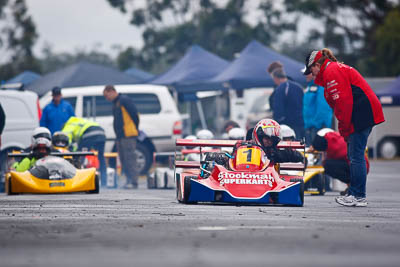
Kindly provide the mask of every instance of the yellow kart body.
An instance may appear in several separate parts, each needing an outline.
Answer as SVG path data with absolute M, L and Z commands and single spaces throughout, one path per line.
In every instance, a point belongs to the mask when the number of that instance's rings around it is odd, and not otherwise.
M 324 174 L 324 168 L 321 166 L 308 166 L 305 171 L 304 176 L 304 182 L 305 184 L 312 180 L 313 179 L 325 179 Z M 305 190 L 304 193 L 307 194 L 314 194 L 323 195 L 325 192 L 325 188 L 316 190 Z
M 29 193 L 42 194 L 79 192 L 98 193 L 99 183 L 95 168 L 88 169 L 77 170 L 76 174 L 73 178 L 57 180 L 42 179 L 34 176 L 28 171 L 20 172 L 12 171 L 6 174 L 6 190 L 7 194 Z
M 95 193 L 99 193 L 100 182 L 99 177 L 96 173 L 96 168 L 78 169 L 63 158 L 51 156 L 38 160 L 32 168 L 26 171 L 21 172 L 13 171 L 8 172 L 5 177 L 5 187 L 6 193 L 10 195 L 24 193 L 42 194 L 65 193 L 80 192 Z

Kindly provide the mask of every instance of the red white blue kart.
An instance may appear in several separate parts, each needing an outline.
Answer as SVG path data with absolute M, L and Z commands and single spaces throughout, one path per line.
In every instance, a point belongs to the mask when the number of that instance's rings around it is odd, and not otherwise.
M 290 163 L 281 164 L 277 165 L 265 158 L 264 150 L 255 144 L 244 143 L 235 147 L 236 153 L 234 157 L 230 158 L 228 164 L 221 165 L 215 162 L 201 161 L 202 162 L 190 161 L 175 161 L 175 171 L 177 200 L 181 203 L 214 202 L 237 203 L 272 204 L 276 204 L 296 206 L 303 206 L 304 200 L 304 182 L 302 176 L 284 175 L 279 173 L 279 169 L 292 170 L 300 170 L 304 171 L 304 164 Z M 237 141 L 232 140 L 193 140 L 179 139 L 176 142 L 176 146 L 220 147 L 234 147 Z M 304 145 L 299 142 L 281 142 L 277 148 L 281 148 L 304 149 Z

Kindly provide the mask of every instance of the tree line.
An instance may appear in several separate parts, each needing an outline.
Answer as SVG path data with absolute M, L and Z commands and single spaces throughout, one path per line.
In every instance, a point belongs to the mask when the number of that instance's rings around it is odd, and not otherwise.
M 278 1 L 268 0 L 249 1 L 241 0 L 214 1 L 210 0 L 150 0 L 144 1 L 106 0 L 112 8 L 118 9 L 125 14 L 129 14 L 132 26 L 142 29 L 142 36 L 144 44 L 142 48 L 128 47 L 120 51 L 117 57 L 113 58 L 94 49 L 90 51 L 78 50 L 72 53 L 54 54 L 50 46 L 43 48 L 43 55 L 40 59 L 33 54 L 32 49 L 38 37 L 34 22 L 30 15 L 24 0 L 0 0 L 0 47 L 10 55 L 8 60 L 0 66 L 0 80 L 5 80 L 25 70 L 32 70 L 42 74 L 84 59 L 96 63 L 117 67 L 122 70 L 133 67 L 155 73 L 159 73 L 166 70 L 180 58 L 191 45 L 196 44 L 228 60 L 232 60 L 251 40 L 255 39 L 278 51 L 302 62 L 306 54 L 311 50 L 327 47 L 331 48 L 340 60 L 359 69 L 365 76 L 396 76 L 400 74 L 400 48 L 398 40 L 400 36 L 400 0 L 319 0 L 282 0 Z M 299 32 L 305 32 L 301 27 L 307 19 L 307 30 L 305 36 L 299 36 Z

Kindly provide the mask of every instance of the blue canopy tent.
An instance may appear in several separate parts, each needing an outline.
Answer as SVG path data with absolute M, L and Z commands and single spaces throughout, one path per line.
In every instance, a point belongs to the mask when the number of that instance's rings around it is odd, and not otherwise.
M 278 53 L 269 48 L 266 47 L 257 41 L 253 40 L 244 48 L 240 54 L 240 57 L 235 60 L 222 72 L 205 83 L 212 85 L 217 83 L 226 87 L 238 90 L 249 88 L 266 87 L 270 87 L 274 86 L 273 81 L 266 71 L 269 64 L 275 61 L 279 61 L 282 63 L 287 74 L 292 80 L 304 85 L 306 82 L 305 78 L 301 71 L 304 66 L 304 64 L 294 60 L 284 55 Z
M 188 106 L 191 104 L 187 101 L 195 101 L 197 110 L 202 128 L 207 128 L 205 116 L 201 104 L 197 99 L 196 92 L 200 90 L 195 86 L 193 90 L 187 91 L 184 89 L 192 84 L 197 85 L 208 79 L 216 75 L 226 68 L 229 64 L 229 62 L 209 52 L 197 45 L 193 45 L 188 49 L 183 57 L 172 67 L 166 72 L 147 82 L 153 84 L 165 85 L 173 89 L 178 95 L 179 100 L 186 101 Z M 223 89 L 223 87 L 217 88 L 212 88 L 208 87 L 209 90 Z
M 383 105 L 400 105 L 400 76 L 388 86 L 387 87 L 380 90 L 377 94 L 378 97 Z
M 129 75 L 133 77 L 142 82 L 145 82 L 153 78 L 154 78 L 155 75 L 151 73 L 144 71 L 141 70 L 133 67 L 130 68 L 124 71 L 124 73 Z
M 215 76 L 229 66 L 229 62 L 209 52 L 197 45 L 192 45 L 188 50 L 182 59 L 177 62 L 171 69 L 149 81 L 148 83 L 166 85 L 175 89 L 179 93 L 188 93 L 193 96 L 195 92 L 202 89 L 197 87 L 201 87 L 203 82 Z M 213 88 L 207 85 L 207 90 L 224 89 L 220 84 L 218 88 Z M 189 98 L 187 94 L 185 98 Z
M 6 84 L 15 83 L 21 83 L 25 86 L 35 81 L 41 77 L 41 75 L 31 71 L 25 71 L 10 79 L 5 82 Z
M 28 85 L 25 89 L 28 90 L 35 91 L 40 97 L 49 91 L 55 86 L 59 86 L 63 88 L 70 87 L 115 84 L 132 84 L 140 82 L 133 77 L 123 73 L 113 68 L 86 62 L 77 63 L 45 75 L 41 78 Z

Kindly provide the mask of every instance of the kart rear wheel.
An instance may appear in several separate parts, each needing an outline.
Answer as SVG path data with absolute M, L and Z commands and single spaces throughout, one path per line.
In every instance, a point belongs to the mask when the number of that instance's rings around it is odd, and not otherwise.
M 290 179 L 290 182 L 300 182 L 300 187 L 299 194 L 301 202 L 301 204 L 296 206 L 303 206 L 304 204 L 304 180 L 302 179 L 297 178 L 294 178 Z
M 325 193 L 325 178 L 323 174 L 318 174 L 317 181 L 317 185 L 318 195 L 324 195 Z
M 197 202 L 189 201 L 189 199 L 191 191 L 191 178 L 190 176 L 186 176 L 184 179 L 184 189 L 183 200 L 182 202 L 186 204 L 194 204 Z
M 178 174 L 175 179 L 176 179 L 176 197 L 179 203 L 183 203 L 182 199 L 183 199 L 181 187 L 180 177 Z
M 100 190 L 100 180 L 98 175 L 96 175 L 95 178 L 95 189 L 90 191 L 88 191 L 88 193 L 93 194 L 98 194 Z

